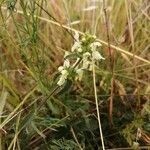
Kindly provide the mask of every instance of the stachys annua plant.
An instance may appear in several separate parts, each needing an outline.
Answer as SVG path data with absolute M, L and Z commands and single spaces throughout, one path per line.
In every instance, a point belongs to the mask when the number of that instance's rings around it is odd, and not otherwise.
M 76 80 L 81 80 L 85 70 L 93 71 L 92 70 L 92 65 L 100 61 L 105 59 L 101 54 L 101 43 L 96 40 L 96 37 L 88 34 L 83 35 L 80 39 L 80 37 L 78 32 L 75 32 L 74 39 L 74 43 L 72 47 L 70 52 L 68 51 L 65 52 L 64 57 L 64 64 L 58 68 L 59 73 L 60 71 L 60 76 L 58 81 L 57 84 L 58 86 L 62 86 L 66 81 L 67 79 Z

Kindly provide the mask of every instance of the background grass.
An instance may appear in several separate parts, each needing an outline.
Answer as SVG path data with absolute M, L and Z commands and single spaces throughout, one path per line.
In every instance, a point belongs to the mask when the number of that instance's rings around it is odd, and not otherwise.
M 96 77 L 97 93 L 101 118 L 103 134 L 106 149 L 125 147 L 134 147 L 138 149 L 135 144 L 139 143 L 140 148 L 148 149 L 150 142 L 150 107 L 149 103 L 150 93 L 149 77 L 150 71 L 149 53 L 150 45 L 150 22 L 149 9 L 150 5 L 148 0 L 108 0 L 107 2 L 99 0 L 39 0 L 35 1 L 25 0 L 1 0 L 0 5 L 0 85 L 0 150 L 48 149 L 52 150 L 63 149 L 63 150 L 72 149 L 85 149 L 89 150 L 96 149 L 101 149 L 101 145 L 97 120 L 92 74 L 87 72 L 82 82 L 75 82 L 61 91 L 57 91 L 54 95 L 50 95 L 56 85 L 55 77 L 57 73 L 57 69 L 63 62 L 63 55 L 65 51 L 70 51 L 73 41 L 72 37 L 75 29 L 84 33 L 95 34 L 98 39 L 102 40 L 103 48 L 103 55 L 106 59 L 96 70 Z M 110 42 L 114 46 L 109 47 Z M 104 9 L 104 2 L 106 4 Z

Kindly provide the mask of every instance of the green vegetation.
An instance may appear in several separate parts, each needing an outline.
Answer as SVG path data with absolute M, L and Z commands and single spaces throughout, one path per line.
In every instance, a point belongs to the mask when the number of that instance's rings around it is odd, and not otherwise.
M 150 47 L 150 31 L 149 0 L 0 0 L 0 150 L 71 150 L 95 150 L 135 149 L 150 149 L 150 64 L 150 55 L 149 51 Z M 91 58 L 88 58 L 88 67 L 84 65 L 84 53 L 88 53 Z M 95 42 L 97 52 L 93 53 L 91 45 Z M 77 78 L 76 77 L 79 72 L 73 71 L 77 68 L 81 75 Z M 67 71 L 64 76 L 64 71 L 67 65 Z M 68 58 L 70 62 L 65 62 Z M 69 64 L 73 64 L 72 69 Z M 82 70 L 84 72 L 81 77 Z M 78 52 L 72 50 L 77 50 Z

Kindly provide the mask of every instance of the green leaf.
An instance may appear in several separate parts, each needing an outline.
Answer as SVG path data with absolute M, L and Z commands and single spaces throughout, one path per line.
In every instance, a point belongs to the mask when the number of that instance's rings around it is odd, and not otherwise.
M 34 117 L 34 113 L 35 115 L 34 110 L 32 110 L 29 114 L 24 117 L 20 124 L 19 129 L 21 130 L 30 124 Z

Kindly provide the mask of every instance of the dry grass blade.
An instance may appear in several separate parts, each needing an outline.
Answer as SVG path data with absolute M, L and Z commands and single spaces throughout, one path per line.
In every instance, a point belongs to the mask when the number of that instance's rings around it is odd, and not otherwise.
M 150 64 L 150 61 L 136 55 L 132 54 L 132 53 L 125 50 L 114 45 L 110 44 L 110 47 L 115 50 L 124 54 L 131 57 L 135 57 L 134 58 L 146 63 Z M 61 25 L 61 24 L 55 21 L 49 20 L 49 19 L 38 16 L 34 16 L 37 18 L 43 21 L 47 21 L 45 22 L 50 23 L 60 27 L 62 27 L 68 30 L 75 32 L 77 31 L 78 32 L 82 35 L 85 33 L 82 32 L 72 28 L 65 25 Z M 108 46 L 108 43 L 102 40 L 98 39 L 97 38 L 98 41 L 107 46 Z M 19 10 L 16 10 L 16 13 L 23 14 L 23 12 Z M 2 7 L 3 10 L 7 10 L 7 8 L 6 7 Z
M 1 122 L 1 117 L 3 114 L 3 112 L 6 101 L 8 94 L 8 92 L 4 90 L 3 90 L 1 94 L 0 101 L 0 124 Z M 2 150 L 2 137 L 3 131 L 5 134 L 5 130 L 1 128 L 0 129 L 0 149 Z

